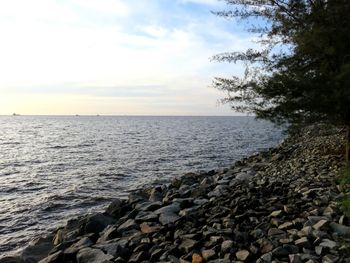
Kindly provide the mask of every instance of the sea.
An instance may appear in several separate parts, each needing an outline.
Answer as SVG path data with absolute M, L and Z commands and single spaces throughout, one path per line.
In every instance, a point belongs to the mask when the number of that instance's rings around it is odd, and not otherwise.
M 79 215 L 101 211 L 115 198 L 126 198 L 129 192 L 155 182 L 165 183 L 188 172 L 208 171 L 230 166 L 237 160 L 276 145 L 283 140 L 283 133 L 281 129 L 266 121 L 257 120 L 253 117 L 233 116 L 226 117 L 134 116 L 0 116 L 0 257 L 15 253 L 27 245 L 30 240 L 64 225 L 66 221 Z

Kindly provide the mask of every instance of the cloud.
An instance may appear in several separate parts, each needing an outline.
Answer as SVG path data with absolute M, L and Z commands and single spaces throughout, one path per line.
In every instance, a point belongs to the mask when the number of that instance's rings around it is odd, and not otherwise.
M 220 1 L 218 0 L 180 0 L 181 3 L 192 3 L 206 5 L 219 5 L 220 3 Z
M 132 104 L 132 100 L 144 100 L 148 112 L 152 112 L 152 106 L 161 104 L 157 100 L 180 105 L 187 104 L 186 109 L 193 105 L 193 111 L 197 112 L 203 109 L 202 103 L 215 104 L 219 94 L 215 90 L 215 97 L 209 87 L 213 75 L 227 75 L 241 71 L 240 65 L 224 65 L 209 62 L 209 58 L 216 53 L 229 50 L 242 50 L 249 46 L 251 38 L 231 30 L 228 22 L 211 15 L 207 9 L 188 9 L 185 5 L 179 6 L 172 2 L 169 6 L 163 6 L 162 0 L 150 0 L 146 3 L 138 0 L 123 1 L 115 0 L 63 0 L 59 2 L 52 0 L 34 0 L 29 3 L 25 0 L 0 1 L 0 33 L 2 37 L 0 44 L 0 71 L 2 75 L 0 79 L 0 91 L 8 97 L 33 94 L 32 98 L 42 96 L 52 102 L 57 93 L 61 96 L 89 96 L 104 104 L 102 98 L 121 98 Z M 190 0 L 199 4 L 212 5 L 218 1 Z M 192 97 L 197 94 L 206 99 L 194 105 Z
M 106 14 L 111 14 L 121 16 L 125 16 L 129 14 L 130 12 L 129 8 L 126 3 L 126 1 L 118 0 L 102 0 L 104 1 L 98 0 L 72 0 L 72 4 L 73 3 L 77 5 L 81 8 L 91 10 L 94 12 Z

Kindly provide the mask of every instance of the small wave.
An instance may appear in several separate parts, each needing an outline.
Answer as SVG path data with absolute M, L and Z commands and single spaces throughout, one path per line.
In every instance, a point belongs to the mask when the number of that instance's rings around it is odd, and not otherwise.
M 57 145 L 48 147 L 46 148 L 50 149 L 64 149 L 69 147 L 70 146 L 60 145 Z
M 0 145 L 18 145 L 22 143 L 20 142 L 4 142 L 0 143 Z

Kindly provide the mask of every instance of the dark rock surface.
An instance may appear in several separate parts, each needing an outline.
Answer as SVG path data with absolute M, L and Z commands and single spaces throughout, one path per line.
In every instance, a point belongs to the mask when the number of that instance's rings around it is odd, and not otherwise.
M 230 168 L 198 174 L 190 173 L 175 179 L 171 183 L 139 190 L 131 193 L 128 200 L 116 200 L 107 209 L 105 213 L 85 216 L 68 222 L 66 226 L 56 231 L 54 236 L 31 245 L 17 258 L 7 258 L 0 262 L 106 262 L 257 262 L 265 263 L 276 262 L 349 262 L 350 230 L 347 219 L 342 213 L 337 200 L 349 190 L 336 184 L 334 180 L 343 164 L 341 148 L 343 137 L 338 129 L 309 128 L 298 134 L 290 137 L 278 147 L 238 161 Z

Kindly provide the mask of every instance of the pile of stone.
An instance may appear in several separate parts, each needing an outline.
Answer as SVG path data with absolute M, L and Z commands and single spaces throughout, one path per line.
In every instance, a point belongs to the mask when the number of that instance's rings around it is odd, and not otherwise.
M 230 168 L 198 174 L 191 173 L 175 179 L 169 184 L 149 187 L 130 193 L 128 200 L 115 200 L 104 212 L 82 217 L 69 221 L 65 227 L 57 230 L 53 235 L 37 240 L 25 249 L 19 257 L 7 258 L 0 262 L 38 262 L 42 263 L 71 262 L 83 263 L 88 262 L 165 262 L 180 263 L 191 262 L 195 263 L 208 262 L 256 262 L 265 263 L 276 262 L 307 263 L 318 262 L 349 262 L 350 230 L 348 219 L 343 214 L 337 201 L 346 194 L 346 186 L 335 184 L 335 179 L 342 165 L 341 147 L 343 139 L 339 130 L 322 130 L 314 127 L 290 137 L 278 147 L 237 162 Z

